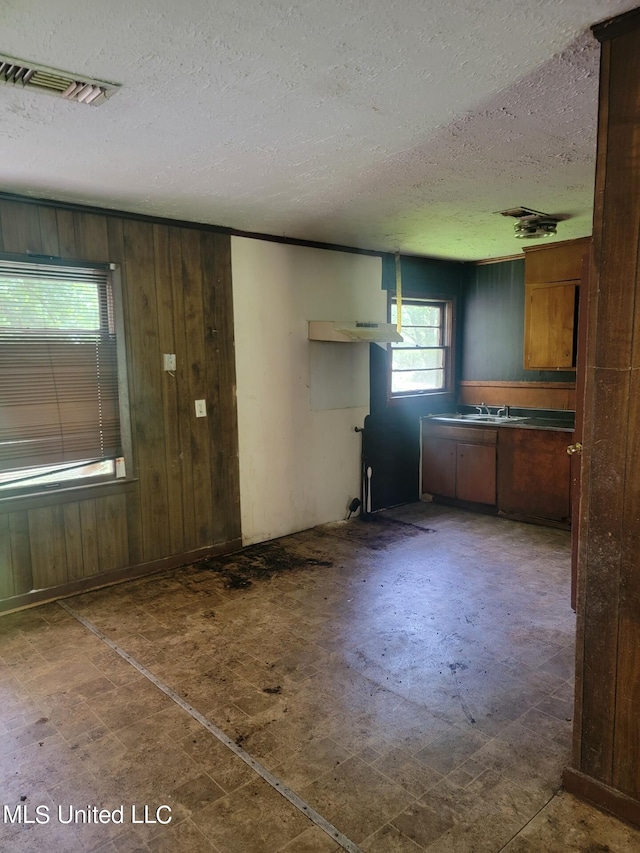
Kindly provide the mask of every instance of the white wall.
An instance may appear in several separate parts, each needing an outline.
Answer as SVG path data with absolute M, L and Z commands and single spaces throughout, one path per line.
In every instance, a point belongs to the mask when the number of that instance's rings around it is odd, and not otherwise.
M 232 236 L 232 262 L 239 431 L 240 485 L 243 542 L 248 545 L 345 517 L 350 499 L 360 496 L 360 459 L 361 437 L 353 427 L 362 426 L 369 409 L 369 345 L 309 342 L 307 324 L 308 320 L 386 320 L 386 297 L 381 288 L 381 258 L 308 248 Z

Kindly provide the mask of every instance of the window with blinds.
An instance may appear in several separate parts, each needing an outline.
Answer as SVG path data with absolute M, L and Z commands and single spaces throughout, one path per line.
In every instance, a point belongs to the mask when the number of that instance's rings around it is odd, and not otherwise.
M 110 269 L 15 262 L 0 259 L 0 494 L 15 490 L 26 490 L 87 477 L 114 477 L 116 460 L 121 454 L 117 353 Z

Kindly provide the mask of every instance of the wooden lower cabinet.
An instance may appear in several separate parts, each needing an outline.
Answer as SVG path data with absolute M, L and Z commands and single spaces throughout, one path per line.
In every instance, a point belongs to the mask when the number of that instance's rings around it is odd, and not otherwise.
M 456 496 L 456 441 L 444 438 L 430 436 L 424 438 L 422 449 L 422 492 L 453 498 Z
M 569 523 L 570 517 L 570 458 L 566 451 L 571 441 L 571 433 L 562 431 L 508 428 L 499 430 L 498 443 L 498 509 L 508 515 Z
M 476 426 L 460 426 L 422 421 L 422 493 L 469 503 L 497 506 L 498 512 L 511 517 L 568 525 L 570 520 L 570 458 L 565 450 L 572 440 L 572 433 L 564 431 L 511 427 L 492 429 Z
M 422 493 L 464 501 L 496 506 L 496 430 L 471 427 L 459 427 L 423 422 L 422 459 Z
M 496 445 L 457 443 L 456 472 L 456 497 L 461 500 L 492 505 L 496 504 Z

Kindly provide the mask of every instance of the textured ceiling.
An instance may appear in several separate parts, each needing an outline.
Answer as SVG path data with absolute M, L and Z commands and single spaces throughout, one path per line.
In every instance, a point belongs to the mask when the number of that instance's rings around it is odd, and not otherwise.
M 567 217 L 559 226 L 557 240 L 583 236 L 591 231 L 599 46 L 590 34 L 589 25 L 638 6 L 638 0 L 420 0 L 193 0 L 134 3 L 129 0 L 104 0 L 99 4 L 79 4 L 73 0 L 0 0 L 0 53 L 120 84 L 123 88 L 101 107 L 88 107 L 17 88 L 0 86 L 0 186 L 5 191 L 227 226 L 242 230 L 375 249 L 467 260 L 511 255 L 523 245 L 512 236 L 512 220 L 495 215 L 495 211 L 520 205 Z

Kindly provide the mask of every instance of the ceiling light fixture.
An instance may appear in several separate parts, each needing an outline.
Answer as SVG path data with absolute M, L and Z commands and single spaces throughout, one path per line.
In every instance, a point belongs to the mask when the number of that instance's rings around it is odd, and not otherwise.
M 557 232 L 557 226 L 558 220 L 552 217 L 542 214 L 538 215 L 527 215 L 520 217 L 514 225 L 514 237 L 521 239 L 527 239 L 554 236 Z
M 104 103 L 120 86 L 112 83 L 83 77 L 10 57 L 0 55 L 0 83 L 42 92 L 69 100 L 94 106 Z
M 524 207 L 519 207 L 497 212 L 502 215 L 512 217 L 517 220 L 514 224 L 514 236 L 519 239 L 532 239 L 552 236 L 557 233 L 557 226 L 559 219 L 550 215 Z

